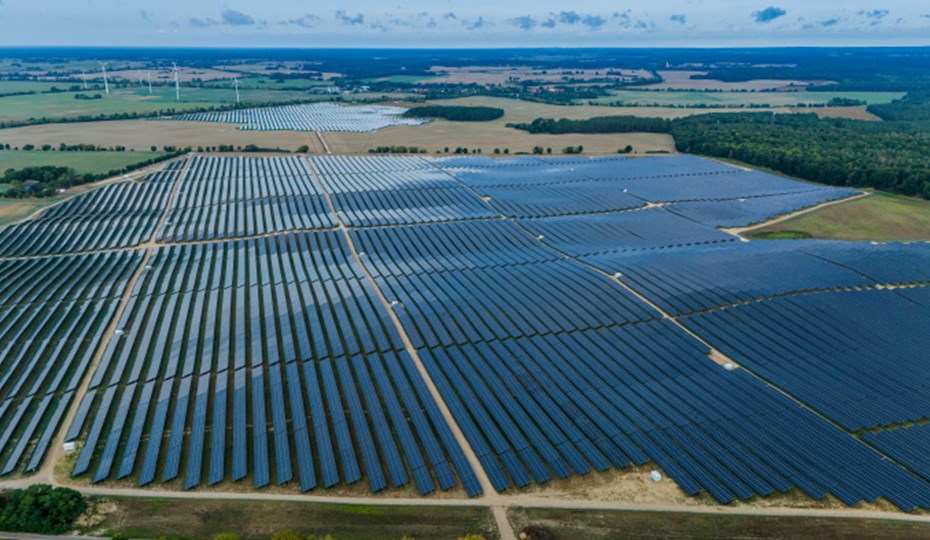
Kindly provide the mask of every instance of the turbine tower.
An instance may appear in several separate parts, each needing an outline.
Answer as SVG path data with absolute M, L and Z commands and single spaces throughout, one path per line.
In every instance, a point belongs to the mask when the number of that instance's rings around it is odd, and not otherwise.
M 240 99 L 239 84 L 238 77 L 234 77 L 234 84 L 236 93 L 236 97 L 237 105 L 241 104 L 240 103 Z
M 87 84 L 86 72 L 84 72 L 82 71 L 81 75 L 83 83 L 83 89 L 86 90 L 87 90 L 88 87 Z
M 177 64 L 173 63 L 172 65 L 175 83 L 176 95 L 176 102 L 180 102 L 179 78 L 179 70 Z
M 102 72 L 105 88 L 105 92 L 108 96 L 110 93 L 106 71 L 107 63 L 103 62 L 97 62 L 100 64 Z
M 147 78 L 149 94 L 152 95 L 153 91 L 152 90 L 152 84 L 151 71 L 147 71 Z

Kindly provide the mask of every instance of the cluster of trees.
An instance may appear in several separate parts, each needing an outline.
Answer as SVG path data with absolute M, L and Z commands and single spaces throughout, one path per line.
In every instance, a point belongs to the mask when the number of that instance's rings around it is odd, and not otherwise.
M 419 118 L 442 118 L 450 121 L 471 122 L 491 121 L 500 118 L 504 115 L 504 110 L 499 108 L 480 106 L 418 106 L 408 109 L 404 114 L 405 117 Z
M 921 122 L 930 123 L 930 90 L 910 91 L 903 99 L 897 100 L 887 104 L 874 104 L 869 106 L 867 110 L 887 121 L 910 122 Z
M 61 143 L 56 147 L 50 144 L 44 144 L 39 147 L 30 143 L 22 145 L 22 150 L 29 151 L 40 150 L 44 152 L 54 151 L 65 152 L 124 152 L 128 149 L 122 145 L 117 145 L 108 147 L 104 146 L 99 146 L 87 143 L 75 144 L 70 144 Z M 10 144 L 0 144 L 0 150 L 9 150 L 13 149 Z
M 87 509 L 88 503 L 79 492 L 66 488 L 53 488 L 48 485 L 37 484 L 21 490 L 16 490 L 0 495 L 0 529 L 5 531 L 56 535 L 68 532 L 77 518 Z
M 575 154 L 580 154 L 584 152 L 584 148 L 581 144 L 577 146 L 568 146 L 563 149 L 563 153 L 568 155 Z
M 526 131 L 535 134 L 545 133 L 550 134 L 583 133 L 598 134 L 636 132 L 666 133 L 670 131 L 671 121 L 658 118 L 649 118 L 630 116 L 608 116 L 606 117 L 596 117 L 584 120 L 554 119 L 538 118 L 529 123 L 508 124 L 508 127 Z
M 427 153 L 426 149 L 413 146 L 405 146 L 401 145 L 399 146 L 378 146 L 378 147 L 369 149 L 368 152 L 372 154 L 410 154 Z
M 676 120 L 671 131 L 679 151 L 735 159 L 809 180 L 833 185 L 867 187 L 909 195 L 930 196 L 930 126 L 901 123 L 880 123 L 833 119 L 819 119 L 814 115 L 737 114 L 715 114 L 698 116 Z
M 662 132 L 673 134 L 678 151 L 739 160 L 753 165 L 766 167 L 807 180 L 833 185 L 867 187 L 908 195 L 930 196 L 930 122 L 912 121 L 873 122 L 841 119 L 821 119 L 812 114 L 798 115 L 781 115 L 769 113 L 725 113 L 693 116 L 670 121 L 619 116 L 576 120 L 536 119 L 532 123 L 512 126 L 535 133 L 624 133 L 641 131 Z M 889 118 L 898 118 L 914 107 L 913 117 L 920 118 L 930 110 L 930 105 L 915 107 L 913 100 L 907 100 L 897 108 L 883 109 Z
M 97 100 L 102 99 L 102 95 L 98 93 L 92 95 L 81 93 L 77 93 L 74 95 L 74 99 L 79 100 Z

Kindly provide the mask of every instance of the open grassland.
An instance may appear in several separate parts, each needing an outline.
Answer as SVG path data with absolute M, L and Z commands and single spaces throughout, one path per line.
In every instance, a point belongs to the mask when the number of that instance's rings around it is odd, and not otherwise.
M 10 199 L 0 198 L 0 227 L 25 218 L 40 209 L 51 205 L 67 197 L 63 195 L 58 197 L 38 199 Z
M 105 173 L 111 170 L 118 169 L 164 155 L 163 152 L 78 152 L 5 150 L 0 152 L 0 172 L 11 168 L 20 169 L 27 167 L 46 166 L 53 166 L 73 168 L 79 174 L 87 173 L 100 174 Z
M 10 94 L 26 92 L 48 92 L 54 87 L 62 90 L 66 90 L 78 83 L 62 82 L 26 81 L 5 81 L 0 81 L 0 96 L 5 96 Z
M 133 538 L 157 538 L 161 537 L 207 539 L 221 533 L 235 533 L 245 540 L 256 539 L 267 540 L 275 532 L 289 530 L 304 536 L 315 535 L 319 536 L 330 535 L 340 540 L 363 539 L 398 539 L 406 536 L 418 539 L 455 539 L 470 534 L 479 534 L 489 540 L 499 537 L 493 518 L 488 509 L 471 507 L 421 507 L 354 505 L 338 505 L 297 502 L 198 500 L 143 498 L 117 498 L 113 499 L 95 499 L 82 532 L 93 534 L 120 535 Z
M 0 142 L 18 146 L 29 143 L 39 146 L 43 144 L 84 143 L 107 146 L 122 145 L 135 150 L 147 150 L 153 145 L 159 148 L 168 145 L 183 147 L 213 146 L 224 145 L 242 146 L 254 144 L 264 148 L 279 148 L 293 150 L 307 144 L 311 153 L 322 153 L 323 149 L 316 135 L 311 132 L 291 132 L 285 131 L 263 132 L 238 130 L 235 125 L 199 122 L 127 120 L 115 121 L 39 125 L 0 130 Z
M 930 241 L 930 201 L 882 193 L 876 193 L 871 196 L 830 206 L 754 230 L 750 237 L 761 239 L 810 238 L 887 242 L 896 241 Z
M 904 96 L 902 92 L 807 92 L 803 91 L 783 92 L 770 92 L 674 91 L 612 90 L 611 95 L 583 102 L 592 101 L 597 104 L 611 104 L 616 103 L 632 106 L 688 107 L 746 107 L 755 106 L 778 107 L 792 107 L 802 104 L 826 104 L 833 98 L 850 99 L 865 102 L 869 104 L 882 104 L 889 103 Z
M 553 540 L 588 539 L 668 538 L 684 539 L 699 538 L 730 538 L 753 539 L 784 538 L 828 539 L 891 539 L 924 538 L 930 535 L 930 524 L 893 521 L 888 520 L 732 515 L 686 513 L 540 509 L 514 508 L 509 513 L 509 518 L 517 534 L 529 527 L 547 530 Z

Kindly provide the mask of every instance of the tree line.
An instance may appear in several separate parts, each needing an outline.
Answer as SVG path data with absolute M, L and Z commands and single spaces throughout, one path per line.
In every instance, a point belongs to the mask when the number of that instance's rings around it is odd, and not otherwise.
M 410 118 L 440 118 L 451 121 L 468 122 L 476 122 L 491 121 L 500 118 L 504 115 L 504 110 L 500 108 L 481 106 L 449 106 L 428 105 L 424 106 L 419 106 L 408 109 L 403 116 Z
M 171 147 L 166 147 L 166 154 L 152 158 L 118 169 L 114 169 L 102 174 L 87 173 L 79 174 L 72 168 L 56 166 L 47 166 L 25 167 L 21 169 L 7 169 L 0 179 L 0 184 L 8 184 L 8 188 L 0 196 L 11 198 L 38 197 L 52 197 L 60 190 L 123 174 L 180 156 L 190 151 L 190 148 L 178 149 Z
M 588 120 L 568 120 L 538 119 L 528 124 L 516 124 L 511 127 L 537 133 L 611 133 L 650 132 L 669 133 L 674 137 L 677 151 L 733 159 L 808 180 L 831 185 L 873 188 L 906 195 L 919 195 L 930 200 L 930 122 L 912 121 L 875 122 L 840 119 L 820 119 L 815 114 L 787 115 L 767 113 L 723 113 L 699 115 L 674 120 L 648 119 L 622 116 L 593 118 Z M 906 117 L 913 103 L 908 102 L 881 111 L 889 118 Z M 915 119 L 930 113 L 930 106 L 923 105 L 911 114 Z

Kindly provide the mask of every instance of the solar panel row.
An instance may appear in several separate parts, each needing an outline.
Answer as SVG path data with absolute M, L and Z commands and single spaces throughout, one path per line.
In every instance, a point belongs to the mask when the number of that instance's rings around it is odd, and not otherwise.
M 36 470 L 47 452 L 52 439 L 96 351 L 96 346 L 113 316 L 126 283 L 141 261 L 141 254 L 132 251 L 103 254 L 0 262 L 0 293 L 3 308 L 0 312 L 0 476 L 19 471 L 30 472 Z

